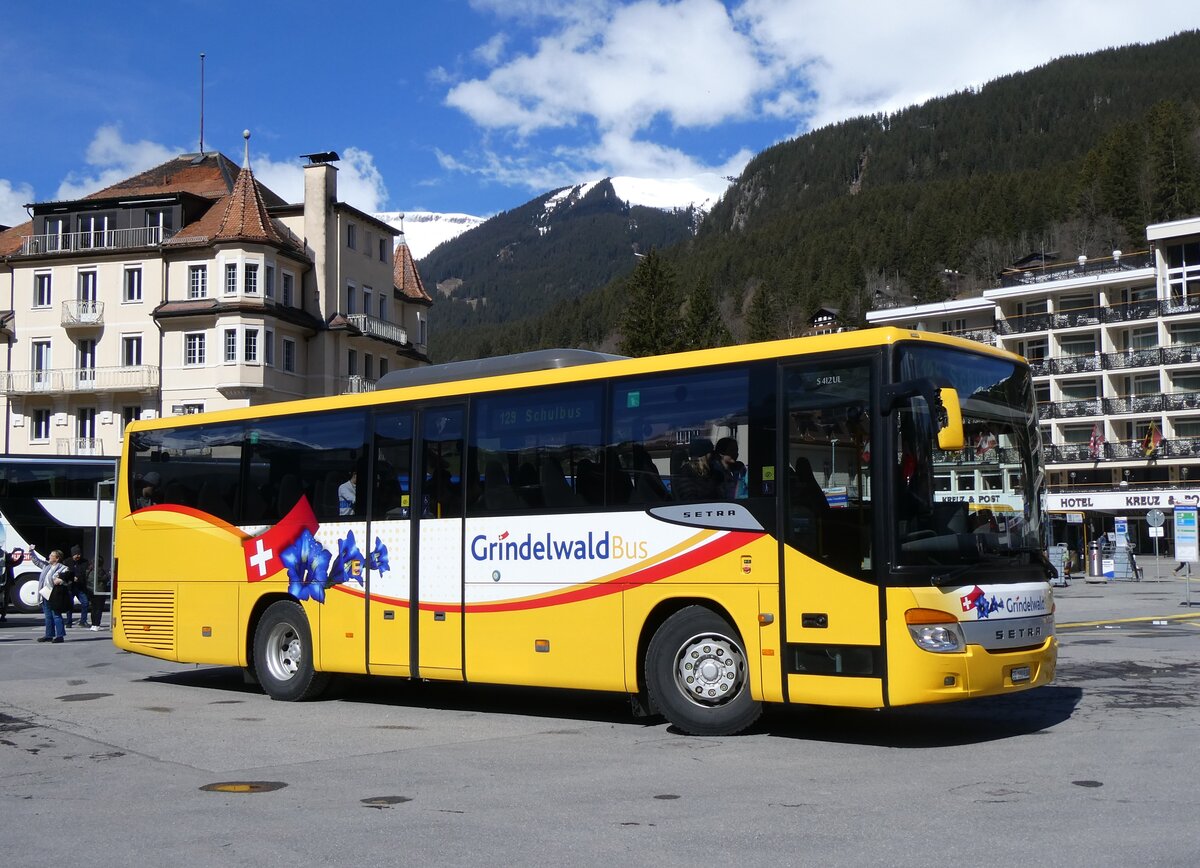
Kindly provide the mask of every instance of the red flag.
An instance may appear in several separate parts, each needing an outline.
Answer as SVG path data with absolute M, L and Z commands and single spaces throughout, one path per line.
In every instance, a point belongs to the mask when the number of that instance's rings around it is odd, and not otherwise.
M 287 515 L 275 525 L 259 536 L 243 541 L 247 581 L 254 582 L 268 578 L 284 568 L 280 558 L 283 551 L 297 539 L 305 529 L 314 534 L 319 526 L 306 496 L 302 496 Z
M 1098 460 L 1104 443 L 1104 438 L 1103 433 L 1098 429 L 1098 424 L 1094 424 L 1092 429 L 1091 436 L 1089 443 L 1089 451 L 1090 457 L 1094 460 Z
M 976 444 L 976 457 L 981 458 L 988 452 L 996 448 L 998 444 L 997 436 L 987 431 L 980 434 Z

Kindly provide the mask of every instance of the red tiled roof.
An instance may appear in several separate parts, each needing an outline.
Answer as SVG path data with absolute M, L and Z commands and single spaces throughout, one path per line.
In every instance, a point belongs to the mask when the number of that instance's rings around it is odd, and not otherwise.
M 226 206 L 219 225 L 213 236 L 214 240 L 251 240 L 281 244 L 283 239 L 268 215 L 260 190 L 249 167 L 243 167 L 240 171 L 231 194 L 227 197 Z
M 203 154 L 185 154 L 87 196 L 86 199 L 98 199 L 124 196 L 186 192 L 206 198 L 216 199 L 225 196 L 232 190 L 236 174 L 235 164 L 218 152 Z
M 432 303 L 432 299 L 425 289 L 406 241 L 402 235 L 395 251 L 394 272 L 394 285 L 405 297 L 411 300 Z
M 32 235 L 32 221 L 31 220 L 0 233 L 0 256 L 7 256 L 18 252 L 21 248 L 23 235 Z

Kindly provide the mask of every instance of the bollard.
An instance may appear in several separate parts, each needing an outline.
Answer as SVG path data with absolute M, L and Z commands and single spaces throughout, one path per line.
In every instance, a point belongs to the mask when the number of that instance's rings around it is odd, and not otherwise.
M 1107 581 L 1103 573 L 1103 561 L 1101 547 L 1099 541 L 1092 541 L 1089 547 L 1086 580 L 1089 583 L 1102 583 Z

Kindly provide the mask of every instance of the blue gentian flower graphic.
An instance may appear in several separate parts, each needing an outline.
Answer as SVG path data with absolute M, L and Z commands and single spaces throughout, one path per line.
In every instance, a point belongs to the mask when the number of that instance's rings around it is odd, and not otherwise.
M 369 556 L 369 564 L 371 568 L 380 572 L 385 572 L 389 571 L 388 553 L 386 546 L 382 544 L 381 540 L 377 535 L 375 543 L 375 547 L 371 552 Z
M 280 560 L 287 569 L 289 581 L 289 592 L 299 600 L 312 599 L 323 604 L 330 558 L 330 554 L 309 530 L 305 529 L 293 544 L 287 547 L 280 555 Z
M 362 584 L 363 580 L 362 571 L 365 560 L 358 547 L 354 537 L 353 531 L 348 531 L 346 538 L 338 541 L 338 554 L 329 571 L 329 585 L 338 584 L 352 580 Z

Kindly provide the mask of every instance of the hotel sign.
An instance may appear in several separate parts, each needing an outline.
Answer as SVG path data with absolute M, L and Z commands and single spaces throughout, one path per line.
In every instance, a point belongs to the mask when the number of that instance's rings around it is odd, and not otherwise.
M 1200 506 L 1200 489 L 1173 489 L 1169 490 L 1131 492 L 1127 491 L 1108 491 L 1073 493 L 1055 493 L 1047 495 L 1047 509 L 1051 512 L 1090 510 L 1134 511 L 1155 509 L 1172 510 L 1177 507 Z

